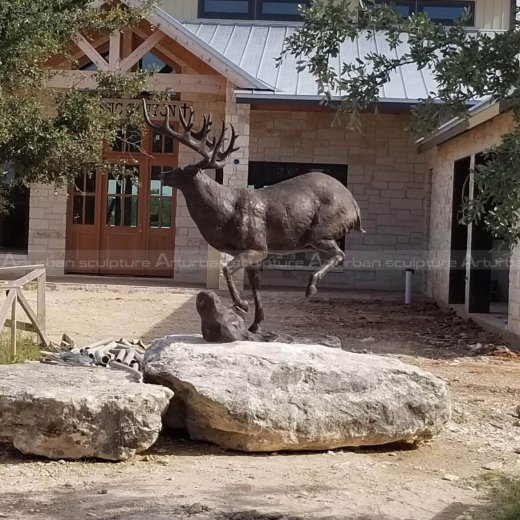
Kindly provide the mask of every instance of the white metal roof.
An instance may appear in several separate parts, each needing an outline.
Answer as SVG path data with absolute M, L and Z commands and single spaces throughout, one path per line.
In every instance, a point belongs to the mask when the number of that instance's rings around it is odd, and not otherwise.
M 275 59 L 281 55 L 285 39 L 297 30 L 298 25 L 294 24 L 224 21 L 197 21 L 183 22 L 184 26 L 199 38 L 247 73 L 273 88 L 273 92 L 256 93 L 248 91 L 252 97 L 256 95 L 263 98 L 313 98 L 318 97 L 318 88 L 314 77 L 306 70 L 298 72 L 295 57 L 287 57 L 278 68 Z M 391 81 L 382 88 L 380 102 L 407 102 L 414 103 L 436 89 L 436 85 L 433 75 L 429 69 L 418 70 L 416 66 L 407 65 L 392 74 Z M 408 51 L 409 47 L 405 41 L 396 51 L 390 49 L 383 35 L 372 37 L 362 35 L 353 41 L 348 40 L 341 45 L 339 54 L 335 59 L 334 67 L 338 70 L 343 62 L 351 62 L 357 58 L 363 58 L 371 51 L 383 52 L 390 57 L 397 57 Z

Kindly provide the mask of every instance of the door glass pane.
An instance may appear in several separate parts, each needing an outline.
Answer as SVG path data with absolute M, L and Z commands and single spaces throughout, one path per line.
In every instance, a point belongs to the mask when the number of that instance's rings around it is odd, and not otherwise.
M 162 203 L 161 228 L 170 228 L 171 226 L 171 219 L 172 203 L 172 199 L 170 198 L 163 198 Z
M 159 180 L 153 180 L 152 178 L 150 188 L 150 194 L 153 195 L 160 195 L 161 193 L 161 181 Z
M 94 172 L 95 173 L 85 175 L 85 192 L 88 193 L 95 193 L 96 189 L 96 173 Z
M 121 206 L 120 202 L 121 198 L 117 196 L 108 196 L 107 203 L 107 207 L 106 224 L 110 226 L 116 226 L 120 225 L 121 210 Z
M 150 214 L 149 223 L 150 227 L 155 228 L 160 228 L 160 201 L 161 203 L 160 197 L 152 196 L 150 199 Z
M 152 141 L 152 151 L 155 153 L 162 153 L 162 137 L 159 133 L 153 132 Z
M 85 201 L 85 217 L 84 224 L 90 225 L 94 225 L 95 213 L 95 196 L 91 195 L 84 197 Z
M 121 193 L 120 192 L 120 184 L 111 176 L 113 175 L 109 175 L 108 182 L 108 187 L 107 191 L 109 195 Z
M 114 140 L 111 144 L 112 151 L 117 152 L 137 152 L 140 150 L 141 142 L 141 133 L 139 128 L 133 128 L 129 128 L 123 132 L 118 132 Z
M 170 228 L 172 219 L 171 215 L 172 205 L 173 189 L 168 186 L 164 186 L 163 181 L 163 173 L 172 170 L 173 166 L 166 166 L 152 166 L 151 170 L 150 183 L 149 226 L 152 228 Z
M 83 202 L 84 198 L 80 195 L 76 196 L 74 196 L 73 207 L 73 223 L 76 224 L 83 224 Z
M 73 185 L 75 194 L 72 202 L 73 206 L 72 213 L 72 223 L 78 225 L 93 225 L 95 218 L 95 209 L 96 173 L 90 174 L 83 174 L 76 177 Z
M 174 153 L 174 142 L 173 138 L 168 136 L 164 136 L 158 133 L 153 132 L 152 139 L 152 149 L 153 153 L 162 154 L 169 154 Z
M 124 212 L 123 225 L 127 227 L 136 227 L 137 225 L 138 201 L 137 197 L 131 196 L 133 197 L 124 197 L 124 206 L 123 208 Z

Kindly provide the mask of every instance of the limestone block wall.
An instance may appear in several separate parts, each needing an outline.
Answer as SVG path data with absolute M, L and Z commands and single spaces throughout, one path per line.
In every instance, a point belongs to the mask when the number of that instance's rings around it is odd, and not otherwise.
M 352 234 L 346 239 L 347 259 L 345 268 L 329 274 L 322 282 L 323 286 L 369 289 L 403 290 L 404 270 L 409 266 L 418 268 L 416 279 L 417 289 L 422 289 L 425 280 L 423 266 L 427 250 L 427 233 L 429 216 L 430 179 L 424 156 L 418 155 L 413 138 L 405 131 L 410 119 L 405 115 L 368 115 L 363 117 L 363 133 L 357 133 L 340 126 L 332 126 L 332 113 L 322 112 L 273 111 L 253 110 L 251 114 L 250 161 L 344 164 L 348 165 L 348 186 L 359 203 L 366 235 Z M 294 285 L 304 286 L 310 271 L 271 270 L 263 274 L 264 284 Z
M 510 263 L 509 286 L 508 326 L 508 330 L 515 334 L 520 334 L 520 246 L 516 246 L 512 252 Z
M 31 186 L 28 249 L 28 258 L 31 263 L 42 263 L 46 265 L 48 276 L 62 276 L 64 272 L 66 232 L 67 200 L 66 189 L 60 188 L 56 189 L 52 186 L 38 184 Z
M 509 113 L 500 115 L 485 123 L 470 130 L 439 146 L 428 153 L 428 163 L 432 172 L 432 184 L 429 259 L 431 267 L 428 279 L 428 292 L 431 296 L 444 302 L 448 302 L 449 286 L 452 208 L 453 202 L 453 178 L 454 162 L 459 159 L 479 153 L 492 146 L 500 143 L 501 136 L 511 128 L 511 119 Z

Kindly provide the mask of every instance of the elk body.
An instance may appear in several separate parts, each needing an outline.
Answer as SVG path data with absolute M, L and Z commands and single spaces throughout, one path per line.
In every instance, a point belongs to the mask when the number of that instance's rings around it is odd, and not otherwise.
M 223 122 L 220 137 L 209 139 L 211 116 L 205 117 L 200 131 L 193 131 L 194 114 L 192 108 L 187 119 L 180 115 L 182 129 L 179 133 L 171 127 L 169 109 L 162 125 L 152 124 L 143 101 L 145 121 L 155 132 L 172 137 L 201 155 L 202 159 L 197 163 L 177 168 L 164 174 L 164 184 L 180 189 L 185 198 L 189 212 L 205 240 L 214 248 L 233 257 L 231 261 L 223 267 L 223 273 L 235 306 L 247 313 L 248 303 L 241 298 L 232 278 L 233 274 L 242 269 L 246 269 L 253 294 L 255 309 L 254 322 L 249 329 L 255 333 L 264 319 L 260 291 L 260 272 L 263 261 L 270 255 L 281 255 L 314 250 L 326 256 L 326 262 L 310 278 L 306 292 L 308 298 L 317 292 L 316 286 L 324 276 L 346 258 L 336 241 L 353 230 L 362 232 L 359 207 L 349 190 L 337 180 L 323 173 L 311 172 L 258 190 L 229 188 L 218 183 L 205 174 L 202 170 L 222 168 L 230 154 L 239 149 L 235 147 L 237 137 L 232 124 L 229 142 L 225 144 L 226 129 Z

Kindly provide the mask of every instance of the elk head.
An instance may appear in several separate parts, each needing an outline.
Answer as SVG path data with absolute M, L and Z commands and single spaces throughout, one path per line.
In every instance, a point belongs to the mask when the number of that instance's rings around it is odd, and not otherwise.
M 212 125 L 212 119 L 211 114 L 203 116 L 203 122 L 201 128 L 197 131 L 193 130 L 194 122 L 194 111 L 191 107 L 187 119 L 184 115 L 183 111 L 179 110 L 180 124 L 183 129 L 179 132 L 173 129 L 170 123 L 171 119 L 171 107 L 167 106 L 165 118 L 161 125 L 157 125 L 152 122 L 148 113 L 145 100 L 143 98 L 143 111 L 145 121 L 150 128 L 158 134 L 170 137 L 178 141 L 202 156 L 200 161 L 176 168 L 170 172 L 167 184 L 174 186 L 180 184 L 186 176 L 192 177 L 202 170 L 223 168 L 230 154 L 240 149 L 235 146 L 237 136 L 234 128 L 231 123 L 231 136 L 226 147 L 226 135 L 227 129 L 224 120 L 219 137 L 209 137 Z

